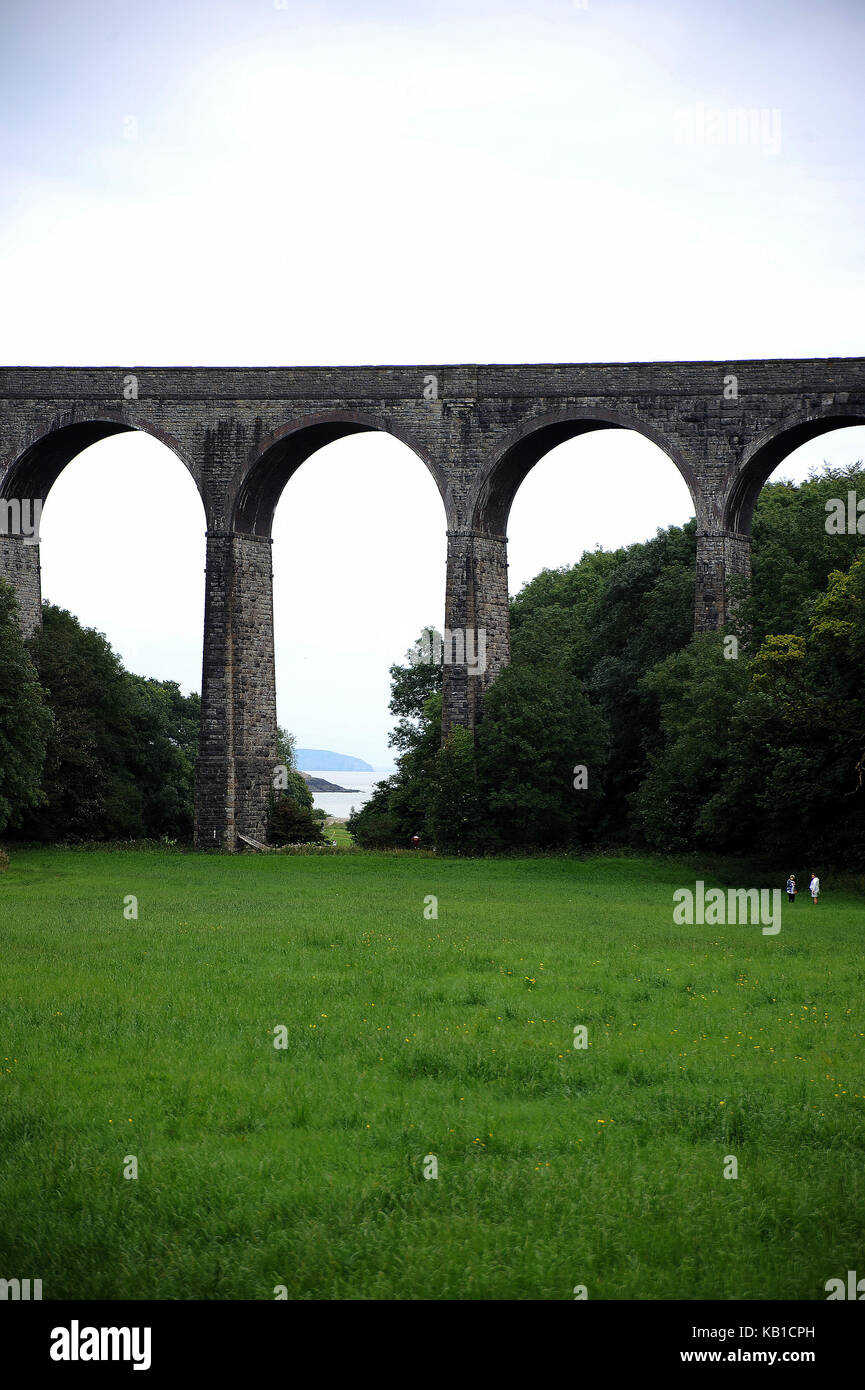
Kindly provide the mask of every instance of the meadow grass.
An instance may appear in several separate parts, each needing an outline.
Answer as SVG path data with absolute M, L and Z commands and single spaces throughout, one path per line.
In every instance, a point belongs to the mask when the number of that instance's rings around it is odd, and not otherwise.
M 865 1269 L 865 1102 L 863 1098 L 863 919 L 861 897 L 827 891 L 817 909 L 802 894 L 774 937 L 753 926 L 673 926 L 672 891 L 702 875 L 693 864 L 610 858 L 482 861 L 381 854 L 216 857 L 176 852 L 15 851 L 0 884 L 3 1015 L 0 1090 L 0 1277 L 42 1278 L 45 1298 L 271 1299 L 280 1284 L 292 1299 L 569 1299 L 584 1284 L 590 1299 L 825 1299 L 826 1279 Z M 137 895 L 139 920 L 124 919 L 124 897 Z M 138 1157 L 138 1180 L 123 1178 L 127 1155 Z M 436 1155 L 439 1178 L 424 1179 L 425 1156 Z M 574 1049 L 574 1026 L 583 1024 L 590 1046 Z M 438 919 L 424 918 L 424 899 L 438 897 Z M 737 1157 L 738 1179 L 723 1178 L 726 1156 Z M 274 1028 L 287 1028 L 287 1049 L 274 1048 Z
M 354 842 L 346 827 L 346 820 L 338 820 L 324 826 L 324 832 L 326 839 L 330 841 L 336 841 L 337 846 L 341 848 L 353 847 Z

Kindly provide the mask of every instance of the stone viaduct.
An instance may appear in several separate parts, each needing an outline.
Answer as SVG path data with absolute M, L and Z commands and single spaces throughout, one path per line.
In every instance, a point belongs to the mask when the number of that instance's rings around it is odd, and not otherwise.
M 448 545 L 443 627 L 486 631 L 486 674 L 469 676 L 466 666 L 445 667 L 444 726 L 474 726 L 485 687 L 509 658 L 506 527 L 513 498 L 529 470 L 550 448 L 587 431 L 614 428 L 636 429 L 665 451 L 690 488 L 697 524 L 695 627 L 715 629 L 726 621 L 729 578 L 749 571 L 751 518 L 758 492 L 789 451 L 825 431 L 865 422 L 865 358 L 797 360 L 602 364 L 299 368 L 0 368 L 0 501 L 43 501 L 66 463 L 87 446 L 114 433 L 140 429 L 162 440 L 186 466 L 197 484 L 206 514 L 207 548 L 201 743 L 196 778 L 196 844 L 234 850 L 238 832 L 262 838 L 276 749 L 271 530 L 275 507 L 293 472 L 320 447 L 350 433 L 379 430 L 401 439 L 427 466 L 441 495 Z M 39 547 L 14 527 L 15 507 L 0 508 L 0 574 L 16 588 L 24 632 L 32 633 L 40 621 Z

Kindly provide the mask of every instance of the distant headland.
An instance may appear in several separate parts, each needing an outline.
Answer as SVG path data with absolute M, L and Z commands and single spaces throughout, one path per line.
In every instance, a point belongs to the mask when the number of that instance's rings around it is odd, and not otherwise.
M 297 748 L 295 752 L 295 765 L 299 771 L 375 771 L 370 764 L 358 758 L 333 752 L 328 750 Z
M 360 792 L 359 788 L 346 788 L 335 784 L 324 779 L 311 776 L 309 773 L 301 772 L 300 775 L 305 781 L 310 791 L 317 794 L 330 793 L 345 793 Z

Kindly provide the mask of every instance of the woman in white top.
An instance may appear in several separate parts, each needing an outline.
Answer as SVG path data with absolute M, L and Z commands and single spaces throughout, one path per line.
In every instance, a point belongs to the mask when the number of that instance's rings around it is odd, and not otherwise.
M 809 888 L 813 903 L 817 905 L 820 889 L 820 881 L 816 874 L 813 870 Z

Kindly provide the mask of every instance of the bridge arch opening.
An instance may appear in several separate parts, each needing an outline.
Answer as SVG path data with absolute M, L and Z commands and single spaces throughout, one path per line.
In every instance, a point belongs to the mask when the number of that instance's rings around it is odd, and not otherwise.
M 79 421 L 51 429 L 30 444 L 8 468 L 0 483 L 0 498 L 20 497 L 37 498 L 44 502 L 60 475 L 71 461 L 91 446 L 111 437 L 122 434 L 143 435 L 164 445 L 192 474 L 193 470 L 174 438 L 153 425 L 131 424 L 121 419 L 104 417 L 97 419 Z
M 104 633 L 128 669 L 139 675 L 177 682 L 183 691 L 200 690 L 204 593 L 205 511 L 189 467 L 168 444 L 149 431 L 103 420 L 63 427 L 31 446 L 4 477 L 2 495 L 39 498 L 44 502 L 39 531 L 41 598 L 71 611 L 83 625 Z
M 843 519 L 841 529 L 847 535 L 855 533 L 854 547 L 861 539 L 856 501 L 865 497 L 865 481 L 856 470 L 851 480 L 826 476 L 824 465 L 843 473 L 865 463 L 865 417 L 860 424 L 848 414 L 796 422 L 758 443 L 732 488 L 727 507 L 727 523 L 740 556 L 739 571 L 734 573 L 729 595 L 734 606 L 746 599 L 745 617 L 755 641 L 769 634 L 805 630 L 813 591 L 823 589 L 833 568 L 845 568 L 852 557 L 851 543 L 841 544 L 828 529 L 827 500 L 834 499 Z M 763 490 L 774 487 L 775 497 L 762 515 L 758 505 Z M 796 490 L 814 479 L 816 485 L 797 495 Z M 851 517 L 849 496 L 851 488 L 855 499 Z
M 479 499 L 482 528 L 508 535 L 508 587 L 511 595 L 545 568 L 574 565 L 585 551 L 601 546 L 608 550 L 651 538 L 660 527 L 685 524 L 694 514 L 692 482 L 688 468 L 647 434 L 613 420 L 559 421 L 527 436 L 503 456 L 485 497 Z
M 792 421 L 757 442 L 750 451 L 730 491 L 725 513 L 725 529 L 744 534 L 749 534 L 757 500 L 762 489 L 769 481 L 788 480 L 797 484 L 806 481 L 812 469 L 819 469 L 824 461 L 841 464 L 865 460 L 865 413 L 838 412 L 807 417 Z M 824 437 L 832 434 L 831 444 Z
M 443 625 L 446 563 L 446 510 L 433 472 L 403 440 L 363 423 L 347 430 L 340 422 L 329 422 L 291 443 L 290 451 L 265 460 L 259 497 L 239 498 L 238 523 L 256 533 L 273 531 L 274 649 L 278 724 L 295 734 L 300 748 L 322 749 L 360 758 L 378 770 L 392 767 L 394 754 L 387 744 L 394 717 L 389 713 L 391 664 L 401 664 L 424 625 Z M 316 769 L 337 785 L 365 790 L 364 777 L 353 781 L 350 774 Z M 348 806 L 333 807 L 326 798 L 319 803 L 326 809 L 347 812 Z M 351 557 L 351 580 L 346 584 L 346 559 Z
M 233 528 L 237 533 L 263 537 L 271 535 L 275 512 L 284 489 L 304 462 L 329 445 L 356 434 L 372 434 L 389 437 L 404 445 L 426 465 L 443 497 L 445 492 L 444 483 L 432 461 L 428 459 L 416 442 L 386 428 L 380 421 L 359 414 L 333 414 L 290 426 L 264 442 L 259 448 L 259 453 L 240 485 L 234 507 Z
M 598 433 L 603 432 L 607 467 L 618 450 L 624 460 L 624 449 L 635 459 L 643 459 L 642 472 L 661 461 L 666 469 L 672 463 L 684 486 L 684 494 L 693 499 L 696 484 L 689 466 L 663 436 L 642 421 L 605 411 L 550 417 L 526 424 L 483 473 L 473 499 L 473 528 L 482 534 L 505 536 L 514 501 L 532 470 L 552 452 L 560 467 L 562 459 L 588 459 L 600 444 Z M 609 492 L 609 479 L 597 477 L 598 497 Z M 638 483 L 642 467 L 638 461 L 634 466 L 634 482 Z M 611 451 L 608 443 L 611 434 L 615 442 Z M 543 470 L 551 477 L 550 468 Z

